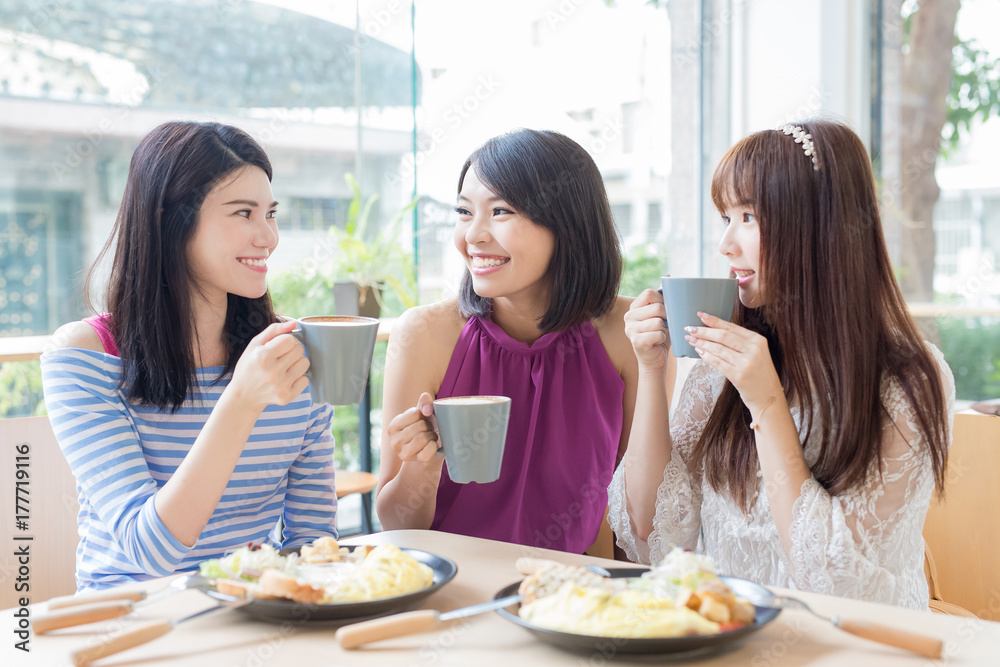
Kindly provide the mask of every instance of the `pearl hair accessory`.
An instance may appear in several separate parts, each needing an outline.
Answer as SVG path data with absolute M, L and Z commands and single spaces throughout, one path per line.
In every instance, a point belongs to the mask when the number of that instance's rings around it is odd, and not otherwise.
M 807 133 L 801 126 L 786 124 L 779 128 L 785 135 L 789 135 L 793 137 L 795 142 L 801 145 L 806 156 L 810 157 L 815 171 L 819 171 L 820 167 L 815 151 L 814 145 L 811 134 Z

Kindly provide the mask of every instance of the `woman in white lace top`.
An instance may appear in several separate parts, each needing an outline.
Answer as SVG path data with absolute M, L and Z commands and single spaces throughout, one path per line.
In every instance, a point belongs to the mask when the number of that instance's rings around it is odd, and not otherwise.
M 954 380 L 938 349 L 921 339 L 895 281 L 883 237 L 870 162 L 861 140 L 842 124 L 818 121 L 755 133 L 741 141 L 724 156 L 713 177 L 712 196 L 726 227 L 719 246 L 740 286 L 732 324 L 707 315 L 686 337 L 702 356 L 685 382 L 677 409 L 669 419 L 666 374 L 670 342 L 661 318 L 666 316 L 661 296 L 650 289 L 637 298 L 626 317 L 626 330 L 639 360 L 641 376 L 628 450 L 609 487 L 610 521 L 621 546 L 634 561 L 657 562 L 673 544 L 694 550 L 700 541 L 720 571 L 766 584 L 927 609 L 928 593 L 923 571 L 922 525 L 935 484 L 943 481 L 953 413 Z

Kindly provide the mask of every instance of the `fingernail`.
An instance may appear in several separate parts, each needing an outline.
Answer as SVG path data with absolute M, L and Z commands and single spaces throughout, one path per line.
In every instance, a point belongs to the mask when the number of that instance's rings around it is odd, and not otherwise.
M 693 344 L 694 343 L 696 339 L 693 336 L 687 335 L 686 334 L 685 338 L 688 342 Z
M 695 350 L 699 355 L 703 355 L 704 354 L 704 350 L 701 349 L 696 347 Z
M 695 331 L 695 327 L 691 326 L 685 326 L 683 330 L 689 333 L 694 333 Z
M 703 318 L 707 317 L 707 314 L 701 311 L 700 311 L 696 314 L 700 317 L 699 318 L 705 319 Z

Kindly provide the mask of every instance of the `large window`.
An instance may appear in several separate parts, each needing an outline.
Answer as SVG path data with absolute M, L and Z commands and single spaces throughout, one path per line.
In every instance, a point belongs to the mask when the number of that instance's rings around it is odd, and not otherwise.
M 453 294 L 463 266 L 452 242 L 457 175 L 468 154 L 490 137 L 520 126 L 561 131 L 587 147 L 603 173 L 624 247 L 635 264 L 676 275 L 725 275 L 727 265 L 716 249 L 721 227 L 707 194 L 711 170 L 727 147 L 749 132 L 815 114 L 843 118 L 866 140 L 876 161 L 888 239 L 901 282 L 929 339 L 942 346 L 958 380 L 960 400 L 1000 396 L 1000 276 L 1000 175 L 993 163 L 1000 146 L 1000 119 L 975 116 L 942 151 L 914 148 L 907 109 L 907 60 L 932 48 L 913 35 L 916 0 L 822 2 L 818 0 L 607 0 L 472 2 L 461 0 L 369 0 L 318 2 L 307 0 L 166 0 L 148 3 L 109 0 L 33 3 L 0 0 L 0 262 L 0 336 L 42 335 L 81 315 L 80 277 L 108 236 L 120 199 L 131 152 L 139 138 L 161 121 L 180 118 L 218 120 L 242 126 L 262 141 L 274 164 L 282 241 L 273 263 L 275 294 L 290 316 L 332 308 L 332 298 L 313 270 L 328 265 L 330 228 L 345 228 L 354 191 L 345 176 L 353 174 L 365 201 L 373 194 L 372 225 L 378 229 L 415 198 L 416 207 L 399 225 L 399 244 L 414 254 L 421 303 Z M 968 82 L 970 70 L 995 82 L 1000 43 L 996 0 L 962 0 L 955 28 L 962 50 L 948 44 L 926 63 L 954 57 L 950 71 Z M 921 170 L 933 176 L 934 187 L 912 184 L 907 178 Z M 344 457 L 358 453 L 344 422 Z M 906 202 L 916 193 L 937 195 L 917 206 Z M 389 299 L 387 316 L 399 314 L 403 302 Z M 624 281 L 633 293 L 647 284 L 643 279 Z M 377 359 L 373 418 L 378 425 Z
M 458 175 L 467 156 L 488 138 L 519 127 L 561 131 L 589 150 L 602 172 L 625 250 L 654 245 L 666 268 L 666 243 L 670 222 L 665 214 L 670 160 L 670 19 L 664 2 L 659 8 L 641 0 L 546 3 L 528 0 L 494 3 L 439 0 L 416 3 L 415 55 L 424 79 L 418 111 L 418 138 L 415 168 L 421 198 L 419 248 L 421 299 L 428 300 L 454 293 L 463 266 L 451 240 Z
M 672 50 L 673 129 L 668 254 L 672 271 L 684 274 L 725 275 L 725 263 L 715 249 L 721 230 L 707 192 L 711 171 L 723 152 L 741 136 L 797 118 L 830 117 L 847 121 L 868 144 L 881 192 L 882 214 L 889 249 L 900 285 L 926 338 L 941 348 L 955 375 L 958 399 L 968 401 L 1000 397 L 1000 275 L 1000 176 L 993 157 L 1000 148 L 1000 106 L 995 101 L 1000 91 L 1000 39 L 992 28 L 1000 18 L 1000 4 L 986 0 L 965 0 L 960 4 L 893 0 L 829 2 L 713 0 L 671 0 L 669 5 L 674 43 Z M 686 253 L 689 235 L 698 251 Z
M 109 235 L 121 199 L 131 154 L 139 139 L 161 122 L 181 119 L 218 121 L 242 127 L 262 143 L 272 161 L 282 240 L 270 264 L 278 311 L 294 316 L 314 314 L 333 300 L 319 276 L 303 277 L 302 262 L 326 245 L 330 227 L 345 227 L 353 191 L 346 175 L 352 174 L 365 199 L 377 193 L 370 212 L 373 230 L 413 195 L 413 179 L 400 174 L 404 156 L 413 155 L 414 109 L 422 75 L 413 67 L 411 3 L 208 0 L 25 2 L 0 2 L 0 227 L 0 336 L 40 336 L 84 315 L 81 278 Z M 0 368 L 0 409 L 5 417 L 39 411 L 37 368 L 9 363 Z M 358 414 L 341 408 L 337 414 L 338 462 L 345 468 L 358 465 Z

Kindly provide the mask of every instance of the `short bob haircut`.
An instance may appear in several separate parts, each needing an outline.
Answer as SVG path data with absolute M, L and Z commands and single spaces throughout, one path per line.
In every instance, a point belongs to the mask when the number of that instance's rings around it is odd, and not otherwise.
M 187 260 L 187 248 L 197 228 L 200 209 L 208 193 L 224 179 L 247 167 L 259 167 L 271 180 L 272 167 L 264 151 L 254 139 L 240 129 L 218 123 L 168 122 L 155 128 L 141 140 L 133 153 L 121 206 L 111 235 L 91 270 L 86 286 L 102 258 L 115 247 L 105 294 L 105 305 L 123 366 L 120 386 L 131 402 L 177 411 L 187 398 L 188 388 L 194 385 L 196 363 L 193 347 L 196 335 L 190 296 L 194 288 Z M 277 320 L 267 292 L 256 300 L 229 294 L 224 334 L 229 358 L 219 377 L 232 370 L 252 337 Z
M 478 177 L 488 189 L 534 223 L 550 230 L 554 237 L 554 250 L 547 276 L 553 288 L 551 300 L 537 327 L 544 333 L 563 330 L 609 312 L 615 302 L 622 272 L 621 249 L 600 171 L 588 153 L 573 140 L 557 132 L 519 129 L 487 141 L 468 158 L 462 169 L 458 183 L 459 195 L 469 169 L 474 167 Z M 459 309 L 464 317 L 489 317 L 493 302 L 475 293 L 470 272 L 465 271 L 459 291 Z

